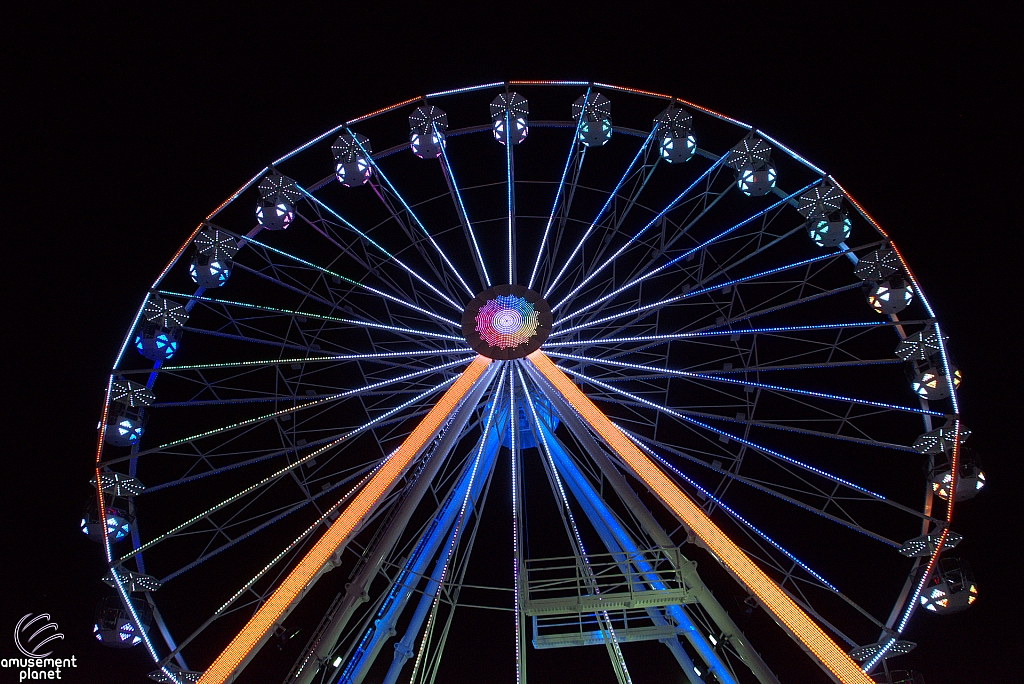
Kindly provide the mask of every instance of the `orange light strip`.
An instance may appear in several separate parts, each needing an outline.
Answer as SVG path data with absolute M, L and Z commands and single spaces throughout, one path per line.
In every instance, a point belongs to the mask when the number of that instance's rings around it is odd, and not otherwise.
M 756 596 L 782 626 L 796 639 L 835 680 L 845 684 L 871 684 L 871 680 L 845 652 L 770 578 L 688 497 L 604 415 L 590 399 L 539 349 L 527 357 L 573 407 L 634 472 L 706 546 L 734 577 Z
M 555 86 L 562 85 L 587 85 L 590 83 L 586 81 L 572 81 L 550 80 L 512 80 L 508 83 L 511 85 L 551 85 Z
M 365 120 L 423 99 L 423 96 L 415 96 L 404 101 L 379 109 L 351 120 L 347 121 L 345 125 L 348 126 Z
M 889 238 L 888 234 L 880 225 L 864 208 L 833 176 L 829 175 L 829 179 L 859 211 L 885 238 Z
M 670 95 L 632 88 L 613 85 L 599 82 L 595 82 L 593 86 L 612 89 L 614 90 L 644 95 L 670 100 L 674 98 Z
M 243 667 L 243 663 L 258 647 L 280 617 L 291 606 L 337 550 L 351 535 L 376 502 L 387 494 L 426 444 L 437 432 L 446 418 L 452 413 L 491 362 L 489 358 L 477 356 L 385 463 L 332 524 L 321 538 L 298 563 L 199 680 L 199 684 L 223 684 Z

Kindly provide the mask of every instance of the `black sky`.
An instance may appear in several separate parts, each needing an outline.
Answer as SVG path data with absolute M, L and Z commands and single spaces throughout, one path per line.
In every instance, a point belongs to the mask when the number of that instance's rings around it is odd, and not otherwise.
M 508 2 L 473 11 L 432 3 L 372 12 L 367 6 L 314 15 L 285 5 L 221 14 L 209 8 L 167 13 L 102 10 L 72 14 L 54 7 L 6 19 L 2 28 L 5 180 L 4 317 L 7 402 L 4 464 L 3 631 L 26 612 L 49 611 L 69 637 L 63 648 L 82 662 L 73 682 L 139 682 L 148 668 L 141 650 L 118 654 L 95 645 L 86 634 L 100 592 L 98 550 L 78 533 L 107 371 L 145 289 L 199 220 L 267 162 L 346 119 L 425 92 L 510 78 L 596 80 L 674 94 L 754 124 L 829 171 L 868 208 L 899 244 L 933 303 L 966 378 L 959 396 L 990 481 L 988 491 L 960 508 L 955 528 L 966 536 L 960 550 L 974 567 L 983 595 L 972 611 L 948 617 L 919 616 L 911 638 L 922 644 L 906 661 L 933 683 L 1007 681 L 1022 665 L 1016 641 L 1021 587 L 1015 545 L 1020 535 L 1019 392 L 1021 220 L 1015 207 L 1020 196 L 1019 91 L 1019 18 L 957 7 L 938 10 L 829 10 L 827 4 L 791 13 L 765 3 L 714 10 L 626 3 L 610 11 L 591 4 L 560 10 Z M 13 656 L 13 646 L 0 637 L 0 656 Z

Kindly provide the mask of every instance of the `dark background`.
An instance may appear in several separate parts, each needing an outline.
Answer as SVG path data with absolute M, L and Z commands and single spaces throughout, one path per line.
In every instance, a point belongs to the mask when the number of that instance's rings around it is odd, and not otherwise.
M 141 682 L 152 666 L 142 648 L 115 653 L 89 637 L 92 610 L 102 590 L 98 550 L 76 530 L 93 461 L 96 425 L 108 370 L 145 289 L 199 220 L 266 163 L 342 121 L 421 93 L 509 78 L 590 79 L 673 94 L 758 126 L 835 175 L 895 238 L 929 295 L 965 375 L 960 403 L 991 483 L 983 495 L 960 507 L 954 528 L 966 537 L 959 550 L 973 563 L 982 594 L 976 606 L 961 615 L 916 617 L 907 637 L 922 644 L 900 664 L 924 672 L 930 684 L 1007 681 L 1019 672 L 1020 534 L 1020 323 L 1018 260 L 1021 249 L 1019 111 L 1019 18 L 968 10 L 834 10 L 823 4 L 791 13 L 759 3 L 718 10 L 626 4 L 607 10 L 591 4 L 561 9 L 507 2 L 471 11 L 424 3 L 374 12 L 337 3 L 335 14 L 313 15 L 281 5 L 223 15 L 196 9 L 161 15 L 153 12 L 34 10 L 34 16 L 6 17 L 0 32 L 3 44 L 4 272 L 5 418 L 1 628 L 7 632 L 23 613 L 49 611 L 68 638 L 54 655 L 76 655 L 80 664 L 68 681 Z M 4 636 L 0 656 L 16 655 Z

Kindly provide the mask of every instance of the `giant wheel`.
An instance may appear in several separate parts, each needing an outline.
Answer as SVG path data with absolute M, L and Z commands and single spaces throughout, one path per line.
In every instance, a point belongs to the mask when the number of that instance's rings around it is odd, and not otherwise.
M 677 98 L 597 83 L 510 82 L 432 93 L 347 121 L 261 170 L 197 226 L 148 291 L 111 371 L 96 457 L 96 493 L 83 519 L 83 532 L 103 544 L 112 594 L 98 609 L 95 635 L 104 644 L 148 649 L 157 681 L 222 682 L 255 677 L 250 663 L 269 640 L 306 643 L 285 682 L 457 680 L 465 658 L 441 657 L 476 634 L 489 662 L 508 664 L 494 679 L 522 681 L 565 649 L 602 646 L 618 682 L 641 681 L 633 656 L 681 668 L 688 681 L 775 682 L 776 646 L 748 641 L 735 620 L 759 606 L 835 682 L 865 682 L 888 658 L 913 648 L 902 636 L 915 610 L 950 611 L 972 604 L 977 592 L 965 563 L 940 555 L 960 539 L 950 528 L 953 505 L 983 487 L 984 476 L 965 450 L 955 391 L 960 379 L 928 301 L 896 246 L 837 180 L 756 128 Z

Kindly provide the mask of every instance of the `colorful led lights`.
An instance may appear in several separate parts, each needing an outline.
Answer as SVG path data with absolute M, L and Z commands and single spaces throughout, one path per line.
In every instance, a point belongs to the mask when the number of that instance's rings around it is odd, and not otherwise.
M 526 343 L 530 338 L 536 334 L 539 321 L 537 313 L 533 305 L 522 298 L 513 295 L 503 296 L 499 295 L 493 299 L 489 299 L 476 316 L 476 330 L 489 345 L 504 349 L 513 348 Z
M 470 347 L 479 353 L 492 358 L 504 360 L 523 357 L 535 350 L 545 341 L 551 329 L 552 317 L 546 302 L 539 294 L 522 286 L 505 285 L 490 288 L 479 295 L 467 306 L 462 318 L 462 330 Z

